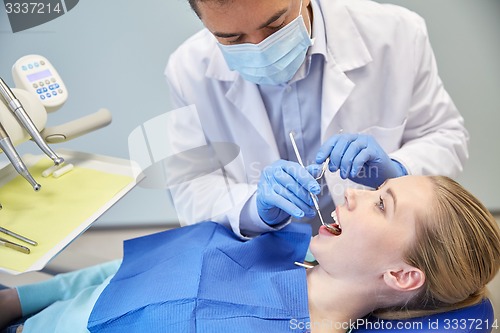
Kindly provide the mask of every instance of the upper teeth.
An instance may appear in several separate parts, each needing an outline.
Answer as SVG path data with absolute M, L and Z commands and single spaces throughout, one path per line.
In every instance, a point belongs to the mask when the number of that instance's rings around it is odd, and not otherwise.
M 331 216 L 334 221 L 334 224 L 335 222 L 338 226 L 339 225 L 338 218 L 335 211 L 334 210 L 331 214 Z

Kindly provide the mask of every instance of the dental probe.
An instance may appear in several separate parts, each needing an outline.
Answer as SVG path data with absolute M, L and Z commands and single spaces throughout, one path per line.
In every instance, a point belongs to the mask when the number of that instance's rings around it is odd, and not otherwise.
M 4 128 L 0 122 L 0 147 L 7 156 L 13 166 L 17 172 L 27 180 L 31 185 L 36 192 L 41 189 L 41 185 L 37 183 L 29 172 L 28 169 L 18 154 L 13 145 L 10 138 Z
M 304 168 L 305 168 L 298 150 L 293 134 L 293 132 L 290 132 L 289 134 L 294 151 L 297 159 L 300 165 Z M 315 196 L 310 192 L 309 193 L 311 197 L 315 208 L 322 224 L 330 230 L 329 227 L 324 221 L 320 211 L 319 205 Z
M 1 94 L 11 110 L 32 138 L 44 153 L 52 159 L 55 165 L 61 164 L 64 160 L 64 159 L 56 155 L 43 139 L 40 134 L 38 130 L 29 116 L 24 109 L 20 101 L 16 97 L 1 77 L 0 79 L 0 94 Z

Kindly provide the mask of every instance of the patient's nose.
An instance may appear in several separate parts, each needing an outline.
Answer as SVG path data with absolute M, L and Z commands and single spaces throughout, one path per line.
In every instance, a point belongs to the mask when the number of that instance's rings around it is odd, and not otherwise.
M 345 204 L 348 210 L 352 211 L 353 210 L 356 208 L 357 194 L 357 190 L 348 188 L 348 189 L 345 190 L 344 194 L 345 200 Z

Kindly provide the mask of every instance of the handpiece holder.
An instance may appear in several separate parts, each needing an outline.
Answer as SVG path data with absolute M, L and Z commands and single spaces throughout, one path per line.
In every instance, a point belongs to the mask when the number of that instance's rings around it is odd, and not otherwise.
M 43 139 L 35 125 L 27 113 L 24 109 L 20 101 L 16 97 L 4 81 L 0 77 L 0 92 L 4 99 L 7 104 L 18 120 L 43 152 L 53 160 L 55 165 L 58 165 L 64 162 L 64 159 L 58 156 L 47 144 Z

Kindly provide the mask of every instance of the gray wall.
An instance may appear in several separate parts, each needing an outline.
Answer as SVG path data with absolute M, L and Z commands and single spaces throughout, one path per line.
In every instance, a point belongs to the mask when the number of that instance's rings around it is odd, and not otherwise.
M 459 181 L 467 188 L 481 199 L 490 210 L 500 213 L 500 60 L 500 0 L 441 0 L 435 1 L 391 0 L 382 2 L 388 2 L 400 5 L 419 13 L 426 21 L 432 45 L 436 56 L 441 77 L 447 90 L 464 117 L 470 136 L 470 158 L 465 167 L 464 173 L 459 177 Z
M 169 54 L 186 38 L 201 28 L 201 24 L 189 8 L 186 0 L 150 0 L 138 2 L 118 0 L 82 0 L 76 7 L 62 17 L 26 31 L 12 34 L 5 11 L 0 11 L 0 74 L 9 84 L 13 84 L 10 72 L 11 65 L 21 56 L 32 53 L 44 55 L 56 66 L 68 88 L 70 96 L 65 106 L 49 116 L 48 127 L 97 111 L 101 106 L 109 108 L 114 117 L 111 125 L 94 133 L 54 147 L 60 147 L 125 158 L 128 157 L 127 139 L 130 132 L 144 121 L 169 110 L 169 100 L 163 72 Z M 500 0 L 450 0 L 428 1 L 393 0 L 392 2 L 414 10 L 426 19 L 443 81 L 447 89 L 464 116 L 471 135 L 470 160 L 459 180 L 493 210 L 500 210 L 498 165 L 500 161 L 500 132 L 498 128 L 500 117 L 500 40 L 498 32 L 500 28 Z M 175 221 L 176 216 L 165 191 L 136 188 L 99 219 L 97 226 L 138 223 L 155 224 Z M 31 141 L 17 147 L 22 152 L 38 152 Z

